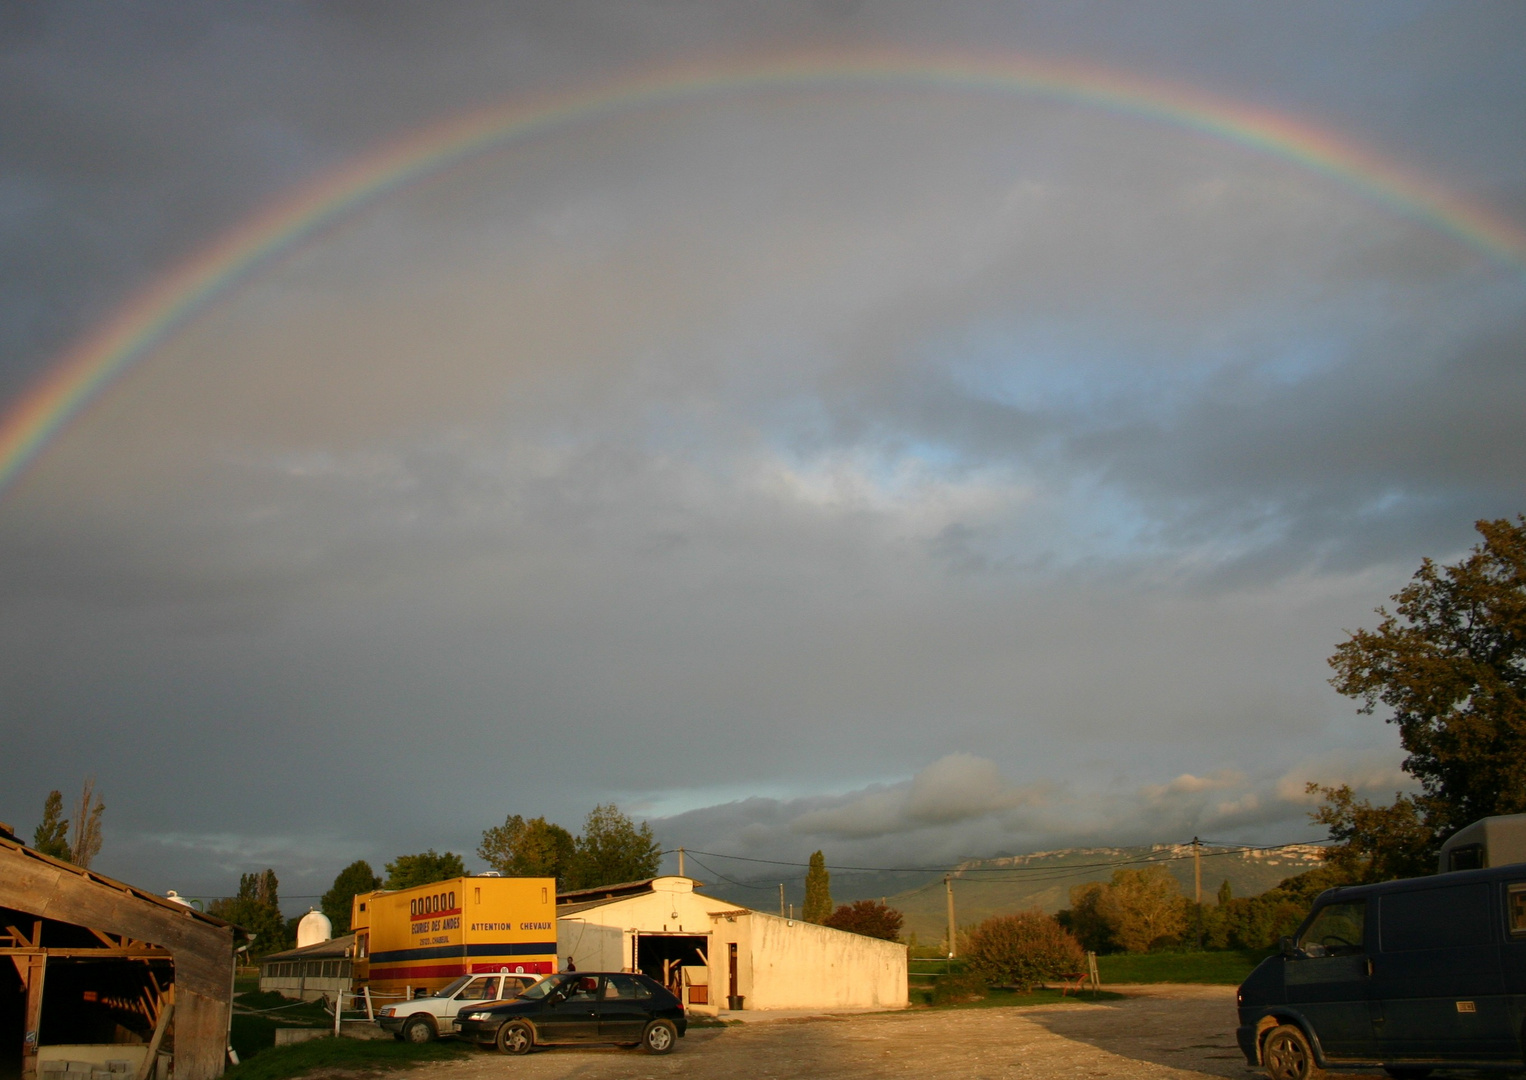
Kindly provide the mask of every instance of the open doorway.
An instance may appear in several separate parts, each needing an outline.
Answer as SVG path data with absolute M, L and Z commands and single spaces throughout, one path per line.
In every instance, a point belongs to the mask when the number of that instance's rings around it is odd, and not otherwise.
M 707 972 L 709 965 L 709 937 L 704 935 L 662 934 L 641 933 L 636 940 L 636 969 L 663 984 L 682 999 L 681 967 L 695 967 Z

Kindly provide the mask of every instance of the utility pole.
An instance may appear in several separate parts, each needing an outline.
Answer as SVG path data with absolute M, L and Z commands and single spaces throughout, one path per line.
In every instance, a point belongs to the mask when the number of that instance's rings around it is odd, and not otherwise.
M 945 880 L 946 892 L 947 896 L 948 954 L 949 959 L 953 959 L 956 954 L 956 936 L 954 898 L 952 887 L 952 874 L 945 874 Z
M 1194 865 L 1196 929 L 1197 948 L 1200 952 L 1203 946 L 1202 935 L 1202 903 L 1201 894 L 1202 890 L 1200 854 L 1201 842 L 1199 838 L 1195 836 L 1192 841 Z
M 685 876 L 685 850 L 681 845 L 678 851 L 678 876 L 682 877 Z
M 780 907 L 780 916 L 785 917 L 785 883 L 779 883 Z

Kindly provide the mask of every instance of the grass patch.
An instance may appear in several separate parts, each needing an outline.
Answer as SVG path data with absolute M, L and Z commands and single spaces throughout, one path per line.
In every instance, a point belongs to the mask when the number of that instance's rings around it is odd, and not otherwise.
M 287 1080 L 316 1072 L 345 1071 L 373 1072 L 406 1069 L 425 1062 L 460 1059 L 472 1052 L 469 1046 L 452 1041 L 413 1044 L 393 1041 L 320 1038 L 301 1043 L 266 1050 L 224 1073 L 224 1080 Z
M 1265 950 L 1220 951 L 1104 955 L 1097 958 L 1099 975 L 1104 983 L 1185 983 L 1239 985 L 1270 952 Z
M 986 991 L 985 996 L 974 1001 L 940 1004 L 933 1003 L 933 992 L 929 989 L 913 987 L 910 991 L 910 1003 L 914 1006 L 922 1006 L 940 1009 L 984 1009 L 1023 1006 L 1046 1005 L 1072 1001 L 1093 1002 L 1120 1000 L 1126 995 L 1105 991 L 1084 991 L 1062 995 L 1059 989 L 1037 988 L 1026 994 L 1011 990 L 996 988 Z
M 277 993 L 253 991 L 240 994 L 235 997 L 236 1004 L 244 1008 L 259 1010 L 279 1009 L 273 1012 L 254 1014 L 236 1011 L 232 1019 L 230 1042 L 242 1062 L 273 1048 L 277 1027 L 332 1027 L 332 1018 L 317 1001 L 297 1003 Z

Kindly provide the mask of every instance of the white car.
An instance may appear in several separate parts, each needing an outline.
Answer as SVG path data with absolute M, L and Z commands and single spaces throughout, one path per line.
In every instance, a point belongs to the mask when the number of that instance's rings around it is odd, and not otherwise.
M 377 1014 L 376 1023 L 399 1040 L 423 1044 L 441 1035 L 454 1035 L 453 1019 L 463 1006 L 476 1006 L 488 1002 L 512 998 L 541 977 L 536 975 L 503 972 L 487 974 L 463 975 L 433 995 L 385 1006 Z

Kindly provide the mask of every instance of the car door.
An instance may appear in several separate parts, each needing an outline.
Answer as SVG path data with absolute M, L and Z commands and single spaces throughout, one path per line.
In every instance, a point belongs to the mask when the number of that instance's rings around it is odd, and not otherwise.
M 1378 900 L 1379 948 L 1374 957 L 1373 991 L 1379 1018 L 1379 1044 L 1384 1060 L 1423 1059 L 1520 1059 L 1504 991 L 1491 885 L 1484 880 L 1386 893 Z
M 605 977 L 605 985 L 599 1005 L 599 1036 L 601 1040 L 613 1042 L 638 1042 L 650 1018 L 649 1003 L 650 994 L 629 975 L 611 974 Z
M 1327 1058 L 1373 1061 L 1377 1052 L 1369 990 L 1369 964 L 1366 946 L 1366 900 L 1336 900 L 1317 909 L 1304 931 L 1299 935 L 1297 951 L 1285 959 L 1284 978 L 1289 1004 L 1304 1013 Z
M 599 1038 L 599 1019 L 598 1006 L 602 989 L 602 977 L 589 975 L 569 980 L 555 992 L 545 1008 L 533 1018 L 543 1042 L 574 1042 Z

